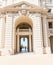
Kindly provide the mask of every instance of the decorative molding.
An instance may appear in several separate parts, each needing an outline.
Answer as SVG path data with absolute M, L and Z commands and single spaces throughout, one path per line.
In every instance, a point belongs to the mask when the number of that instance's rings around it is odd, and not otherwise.
M 23 15 L 27 15 L 27 11 L 25 10 L 21 10 L 21 14 Z
M 17 12 L 22 10 L 26 10 L 30 12 L 35 12 L 36 13 L 37 12 L 46 14 L 48 12 L 46 10 L 42 8 L 37 6 L 24 1 L 20 2 L 9 6 L 3 7 L 5 8 L 0 8 L 0 13 L 2 13 L 6 12 L 4 13 L 9 12 Z
M 6 15 L 8 13 L 12 14 L 11 13 L 13 14 L 21 12 L 20 13 L 23 15 L 27 15 L 28 14 L 29 15 L 30 14 L 34 14 L 38 13 L 43 15 L 44 17 L 44 15 L 47 16 L 47 19 L 51 18 L 52 20 L 53 16 L 53 15 L 48 14 L 46 9 L 44 9 L 40 7 L 29 3 L 24 1 L 21 2 L 7 6 L 3 8 L 0 8 L 0 14 L 2 14 Z M 27 13 L 29 12 L 29 14 Z

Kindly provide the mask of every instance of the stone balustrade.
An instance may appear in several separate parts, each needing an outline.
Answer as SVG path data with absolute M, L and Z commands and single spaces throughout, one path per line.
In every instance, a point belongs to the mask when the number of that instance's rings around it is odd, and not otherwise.
M 33 34 L 32 33 L 31 29 L 18 29 L 16 33 L 17 36 L 18 32 L 20 33 L 18 34 L 27 34 L 25 35 L 29 34 Z
M 19 29 L 19 32 L 30 32 L 32 30 L 28 29 Z

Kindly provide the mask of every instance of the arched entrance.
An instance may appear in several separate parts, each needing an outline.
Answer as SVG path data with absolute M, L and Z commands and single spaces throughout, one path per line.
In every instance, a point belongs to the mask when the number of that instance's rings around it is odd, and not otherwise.
M 16 38 L 15 49 L 16 54 L 17 53 L 21 53 L 32 52 L 33 50 L 33 43 L 32 38 L 33 40 L 32 36 L 33 38 L 32 33 L 33 30 L 31 29 L 33 29 L 31 23 L 32 22 L 31 19 L 26 16 L 23 17 L 25 18 L 22 17 L 18 19 L 16 23 L 17 23 L 15 29 L 16 33 L 15 38 Z M 19 25 L 18 23 L 19 20 Z M 21 20 L 20 21 L 20 19 L 21 19 Z M 29 22 L 30 22 L 30 23 L 29 24 Z

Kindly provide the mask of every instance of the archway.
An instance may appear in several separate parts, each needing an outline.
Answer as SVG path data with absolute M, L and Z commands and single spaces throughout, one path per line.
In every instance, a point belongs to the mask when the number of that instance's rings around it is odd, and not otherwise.
M 18 53 L 31 52 L 33 51 L 33 39 L 32 41 L 33 37 L 32 39 L 33 35 L 32 32 L 33 34 L 33 29 L 32 20 L 27 16 L 22 16 L 18 18 L 15 23 L 15 41 L 16 39 L 15 44 L 15 52 Z

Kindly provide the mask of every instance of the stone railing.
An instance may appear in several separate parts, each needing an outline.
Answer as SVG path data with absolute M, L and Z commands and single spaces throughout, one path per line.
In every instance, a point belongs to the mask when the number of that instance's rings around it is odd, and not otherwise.
M 29 32 L 29 29 L 19 29 L 19 32 Z
M 19 34 L 24 34 L 22 35 L 28 34 L 32 34 L 32 30 L 30 29 L 17 29 L 16 35 Z
M 19 29 L 16 31 L 21 32 L 31 32 L 31 29 Z

